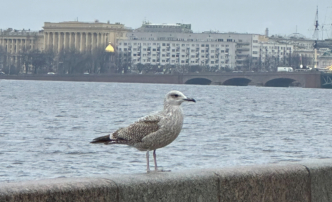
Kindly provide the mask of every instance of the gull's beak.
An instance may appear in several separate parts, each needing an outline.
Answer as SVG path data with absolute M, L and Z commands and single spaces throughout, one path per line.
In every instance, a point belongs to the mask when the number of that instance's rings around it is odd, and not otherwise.
M 183 100 L 187 101 L 196 102 L 195 99 L 191 98 L 186 98 Z

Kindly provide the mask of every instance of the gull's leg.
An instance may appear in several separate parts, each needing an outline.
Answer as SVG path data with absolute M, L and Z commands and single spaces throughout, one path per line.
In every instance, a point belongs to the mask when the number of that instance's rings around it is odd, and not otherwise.
M 147 172 L 150 172 L 149 161 L 149 149 L 146 153 L 147 167 Z
M 154 163 L 155 167 L 155 171 L 158 171 L 156 157 L 156 150 L 153 151 Z
M 172 170 L 162 170 L 164 169 L 158 170 L 156 158 L 156 150 L 154 150 L 153 153 L 155 168 L 155 172 L 169 172 Z

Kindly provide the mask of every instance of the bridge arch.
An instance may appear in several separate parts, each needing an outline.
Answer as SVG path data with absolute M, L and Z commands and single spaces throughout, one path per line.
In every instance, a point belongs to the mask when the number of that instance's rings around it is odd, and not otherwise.
M 222 85 L 226 85 L 239 86 L 246 86 L 253 80 L 246 78 L 232 78 L 230 79 L 229 79 L 223 82 Z
M 285 87 L 301 85 L 298 81 L 292 78 L 275 78 L 273 79 L 272 79 L 266 82 L 264 86 L 271 87 Z
M 193 78 L 188 80 L 184 83 L 187 84 L 192 84 L 205 85 L 209 85 L 213 82 L 211 80 L 204 78 Z

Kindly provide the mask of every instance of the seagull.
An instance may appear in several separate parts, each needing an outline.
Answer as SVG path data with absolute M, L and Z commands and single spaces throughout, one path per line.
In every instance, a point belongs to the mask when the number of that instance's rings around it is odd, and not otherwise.
M 117 130 L 111 134 L 104 136 L 98 137 L 94 139 L 90 143 L 118 144 L 122 144 L 131 146 L 136 148 L 140 151 L 146 151 L 147 168 L 147 172 L 150 172 L 149 161 L 149 151 L 153 151 L 154 163 L 156 172 L 164 170 L 158 170 L 157 166 L 156 155 L 156 149 L 158 149 L 166 146 L 173 142 L 178 136 L 182 128 L 184 116 L 182 111 L 181 104 L 186 101 L 189 102 L 196 102 L 195 99 L 186 97 L 184 94 L 179 91 L 173 90 L 166 94 L 164 101 L 164 107 L 162 111 L 156 112 L 148 115 L 139 119 L 135 122 L 128 126 Z

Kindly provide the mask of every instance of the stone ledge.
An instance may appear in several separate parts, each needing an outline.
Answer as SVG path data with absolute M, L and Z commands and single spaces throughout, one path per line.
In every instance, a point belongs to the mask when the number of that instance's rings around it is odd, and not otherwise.
M 231 169 L 224 169 L 216 172 L 220 180 L 220 201 L 276 201 L 280 202 L 299 201 L 303 202 L 310 201 L 310 183 L 308 171 L 302 165 L 278 165 L 258 166 L 242 167 Z
M 156 201 L 154 202 L 169 201 L 299 201 L 303 202 L 308 201 L 331 201 L 332 191 L 332 160 L 319 160 L 315 161 L 277 165 L 248 166 L 231 168 L 213 169 L 192 170 L 181 172 L 145 173 L 139 174 L 111 175 L 106 178 L 62 178 L 24 182 L 4 183 L 0 184 L 0 201 L 93 201 Z
M 111 201 L 117 201 L 118 193 L 117 187 L 111 180 L 94 178 L 58 178 L 56 179 L 52 179 L 32 181 L 12 183 L 4 183 L 0 184 L 0 201 L 17 202 L 28 202 L 61 201 L 83 202 L 98 201 L 102 202 Z
M 330 159 L 324 159 L 320 160 L 316 160 L 306 161 L 305 163 L 301 164 L 306 167 L 310 175 L 311 193 L 311 201 L 314 202 L 328 202 L 332 201 L 332 160 Z

